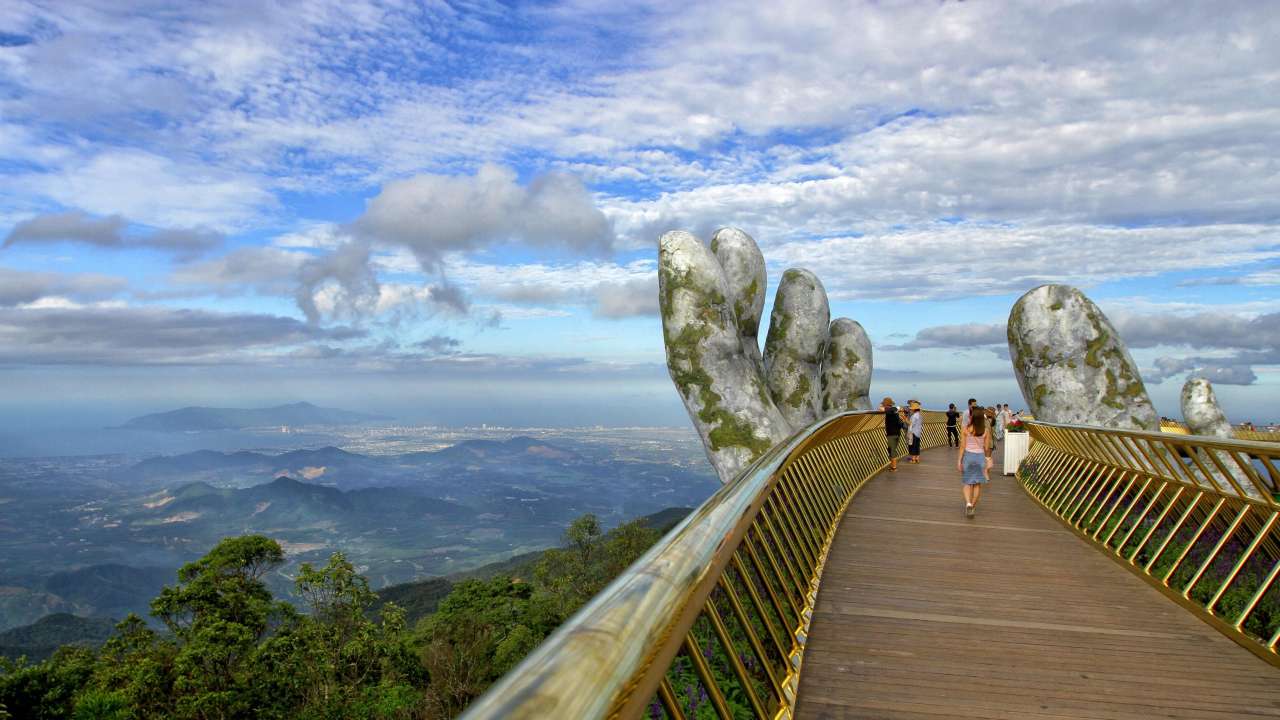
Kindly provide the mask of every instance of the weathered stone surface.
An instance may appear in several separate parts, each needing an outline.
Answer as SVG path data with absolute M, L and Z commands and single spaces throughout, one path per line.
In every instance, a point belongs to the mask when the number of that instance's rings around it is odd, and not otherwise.
M 805 428 L 821 417 L 820 374 L 830 322 L 830 313 L 826 292 L 819 279 L 811 272 L 801 269 L 788 269 L 783 275 L 776 294 L 764 351 L 765 376 L 770 393 L 780 412 L 794 430 Z
M 764 303 L 767 280 L 765 260 L 754 239 L 742 230 L 735 228 L 722 228 L 713 235 L 710 245 L 725 274 L 728 292 L 727 298 L 737 323 L 744 352 L 757 368 L 760 375 L 764 377 L 764 365 L 758 341 L 758 334 Z
M 830 324 L 829 337 L 821 371 L 821 396 L 823 417 L 850 410 L 871 410 L 869 391 L 872 369 L 872 345 L 863 327 L 857 322 L 847 318 L 838 318 Z
M 659 242 L 659 295 L 669 372 L 722 482 L 726 482 L 756 458 L 791 434 L 791 428 L 770 399 L 764 380 L 743 350 L 742 336 L 729 300 L 731 294 L 721 265 L 709 250 L 690 233 L 679 231 L 664 233 Z
M 1232 428 L 1224 413 L 1219 406 L 1211 384 L 1208 380 L 1191 376 L 1184 384 L 1181 394 L 1181 407 L 1184 419 L 1192 434 L 1212 436 L 1231 440 L 1234 435 Z
M 1192 434 L 1228 439 L 1234 438 L 1232 427 L 1218 404 L 1211 384 L 1207 379 L 1192 377 L 1185 382 L 1181 394 L 1181 406 L 1184 419 Z M 1237 487 L 1247 496 L 1257 499 L 1265 499 L 1266 495 L 1255 486 L 1248 475 L 1229 453 L 1219 450 L 1197 450 L 1203 466 L 1210 469 L 1218 489 L 1238 496 Z M 1218 469 L 1219 465 L 1227 469 L 1230 479 Z
M 1037 419 L 1050 422 L 1069 423 L 1128 429 L 1158 430 L 1158 416 L 1147 394 L 1136 365 L 1111 324 L 1100 310 L 1080 291 L 1065 285 L 1043 285 L 1028 292 L 1016 302 L 1010 314 L 1007 330 L 1011 361 L 1024 398 Z

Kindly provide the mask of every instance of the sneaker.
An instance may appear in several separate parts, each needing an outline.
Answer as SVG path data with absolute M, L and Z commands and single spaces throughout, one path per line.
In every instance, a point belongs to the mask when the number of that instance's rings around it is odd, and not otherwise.
M 976 508 L 972 505 L 967 505 L 965 513 L 967 518 L 972 518 L 975 516 Z

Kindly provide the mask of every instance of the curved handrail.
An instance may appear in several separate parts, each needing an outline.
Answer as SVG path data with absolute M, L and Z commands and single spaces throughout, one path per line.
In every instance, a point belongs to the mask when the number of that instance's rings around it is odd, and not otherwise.
M 670 717 L 684 717 L 680 702 L 666 677 L 678 653 L 683 667 L 698 680 L 719 712 L 728 712 L 728 701 L 719 686 L 736 681 L 737 694 L 758 718 L 786 714 L 794 703 L 804 643 L 826 553 L 844 509 L 864 482 L 888 464 L 880 412 L 848 412 L 821 420 L 774 447 L 708 499 L 472 705 L 462 717 L 470 719 L 638 717 L 651 703 L 660 702 Z M 925 448 L 944 443 L 943 413 L 926 411 Z M 718 643 L 730 672 L 711 667 L 712 645 Z
M 1280 442 L 1280 432 L 1248 429 L 1242 426 L 1236 426 L 1232 428 L 1233 438 L 1238 440 L 1272 442 Z M 1184 423 L 1171 420 L 1160 420 L 1160 427 L 1161 431 L 1170 433 L 1188 435 L 1193 434 L 1188 426 Z
M 1027 424 L 1033 443 L 1016 476 L 1031 496 L 1078 535 L 1243 646 L 1272 663 L 1280 665 L 1276 649 L 1280 634 L 1280 509 L 1276 491 L 1280 484 L 1280 444 L 1179 434 L 1033 422 Z

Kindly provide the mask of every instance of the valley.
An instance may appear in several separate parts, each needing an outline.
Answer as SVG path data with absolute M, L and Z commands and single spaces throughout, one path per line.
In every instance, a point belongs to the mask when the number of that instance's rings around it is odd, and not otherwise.
M 198 451 L 171 455 L 122 455 L 11 459 L 0 465 L 0 553 L 7 559 L 0 571 L 0 630 L 29 624 L 53 613 L 119 618 L 129 611 L 145 614 L 147 603 L 182 564 L 200 556 L 225 536 L 260 532 L 280 542 L 289 560 L 267 580 L 279 597 L 289 597 L 299 563 L 323 564 L 332 552 L 343 551 L 375 588 L 453 574 L 558 544 L 568 522 L 585 513 L 595 514 L 606 528 L 671 507 L 695 507 L 719 487 L 693 434 L 683 429 L 422 428 L 385 426 L 323 429 L 332 445 L 287 450 Z

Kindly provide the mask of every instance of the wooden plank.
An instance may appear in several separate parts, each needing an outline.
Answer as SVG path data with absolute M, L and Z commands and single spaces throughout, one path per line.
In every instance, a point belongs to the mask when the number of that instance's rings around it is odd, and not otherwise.
M 1105 718 L 1109 720 L 1160 717 L 1193 718 L 1280 717 L 1280 671 L 1249 653 L 1118 566 L 1049 517 L 997 464 L 974 519 L 966 519 L 953 449 L 927 451 L 920 465 L 901 464 L 898 473 L 885 473 L 869 482 L 845 514 L 826 563 L 802 669 L 796 718 L 831 720 L 838 718 Z

